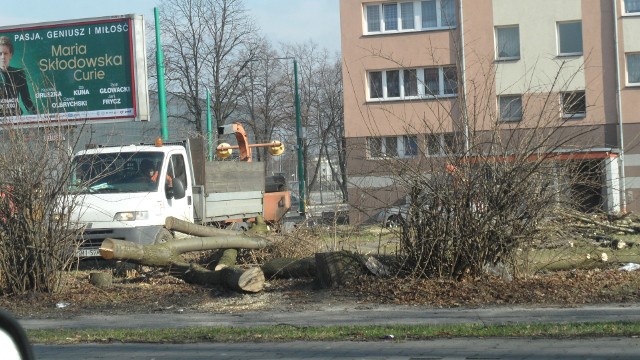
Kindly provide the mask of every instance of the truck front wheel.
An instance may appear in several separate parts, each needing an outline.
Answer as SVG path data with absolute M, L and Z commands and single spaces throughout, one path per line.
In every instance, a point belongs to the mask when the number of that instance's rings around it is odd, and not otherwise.
M 164 228 L 162 228 L 156 235 L 154 243 L 157 244 L 162 244 L 173 240 L 174 238 L 173 234 L 168 230 Z

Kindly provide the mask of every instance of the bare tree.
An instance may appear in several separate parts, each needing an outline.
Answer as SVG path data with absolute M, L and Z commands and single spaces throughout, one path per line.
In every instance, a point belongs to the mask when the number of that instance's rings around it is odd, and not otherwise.
M 346 198 L 346 177 L 344 152 L 342 146 L 343 127 L 341 75 L 338 56 L 333 56 L 325 49 L 319 49 L 314 42 L 285 47 L 285 54 L 298 60 L 299 68 L 299 89 L 301 105 L 301 122 L 306 131 L 306 136 L 303 140 L 303 156 L 305 165 L 311 172 L 305 171 L 305 182 L 309 189 L 316 187 L 320 177 L 319 173 L 322 162 L 327 161 L 332 172 L 333 177 L 343 192 L 343 198 Z M 290 80 L 293 85 L 293 77 L 291 73 Z
M 319 79 L 320 83 L 320 100 L 318 106 L 320 114 L 319 119 L 319 128 L 322 134 L 320 158 L 324 157 L 326 159 L 332 174 L 332 178 L 341 190 L 343 201 L 347 202 L 348 198 L 346 163 L 346 151 L 343 140 L 344 132 L 343 92 L 342 81 L 341 62 L 339 59 L 334 61 L 328 60 L 323 62 L 320 67 Z
M 237 106 L 239 84 L 245 68 L 256 56 L 257 41 L 255 24 L 241 0 L 163 0 L 160 7 L 163 50 L 165 55 L 167 84 L 169 91 L 186 104 L 186 113 L 171 115 L 194 124 L 197 133 L 203 133 L 202 119 L 206 109 L 203 100 L 206 96 L 207 89 L 211 92 L 213 116 L 218 126 L 224 125 Z
M 283 139 L 274 139 L 275 133 L 282 134 L 277 130 L 286 128 L 291 125 L 293 101 L 291 95 L 292 91 L 285 77 L 286 65 L 268 41 L 264 40 L 261 45 L 259 52 L 261 56 L 245 68 L 245 75 L 241 84 L 238 112 L 247 129 L 251 130 L 255 142 L 262 143 L 277 140 L 283 141 Z M 266 148 L 257 148 L 257 160 L 266 161 L 265 171 L 267 171 L 270 157 L 265 155 Z

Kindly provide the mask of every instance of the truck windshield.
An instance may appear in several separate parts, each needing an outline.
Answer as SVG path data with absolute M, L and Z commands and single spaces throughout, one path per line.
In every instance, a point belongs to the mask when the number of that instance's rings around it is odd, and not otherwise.
M 123 193 L 156 191 L 158 187 L 158 173 L 163 162 L 164 153 L 159 152 L 123 152 L 119 153 L 111 153 L 91 154 L 76 156 L 73 161 L 73 169 L 70 181 L 73 190 L 82 193 Z

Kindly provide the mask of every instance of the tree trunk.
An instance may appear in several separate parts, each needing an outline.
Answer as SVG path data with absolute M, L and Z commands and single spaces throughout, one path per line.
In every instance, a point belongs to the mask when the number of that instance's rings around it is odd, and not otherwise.
M 261 238 L 260 236 L 268 233 L 267 227 L 262 217 L 258 216 L 256 222 L 250 230 L 244 231 L 221 229 L 214 227 L 199 225 L 175 218 L 176 217 L 168 217 L 165 221 L 165 228 L 194 236 L 213 237 L 217 236 L 230 237 L 234 237 L 249 234 L 253 238 Z
M 215 266 L 215 270 L 220 270 L 223 268 L 232 266 L 236 265 L 237 257 L 237 253 L 238 253 L 237 249 L 225 249 L 222 254 L 218 261 L 217 265 Z
M 237 236 L 224 238 L 214 237 L 190 238 L 177 240 L 159 244 L 147 245 L 142 245 L 127 241 L 108 238 L 104 240 L 100 248 L 100 254 L 104 259 L 113 260 L 132 260 L 147 265 L 159 265 L 161 266 L 178 261 L 179 255 L 186 252 L 219 249 L 235 249 L 239 248 L 250 249 L 262 249 L 268 245 L 268 241 L 261 238 L 256 239 L 246 235 Z
M 266 278 L 290 278 L 313 277 L 316 275 L 316 264 L 313 258 L 309 257 L 309 258 L 296 259 L 292 258 L 279 258 L 270 260 L 261 266 Z
M 212 284 L 223 285 L 235 291 L 256 293 L 261 291 L 264 287 L 265 279 L 264 275 L 261 269 L 256 267 L 245 270 L 234 267 L 225 267 L 216 271 L 211 271 L 195 264 L 189 264 L 187 265 L 177 265 L 171 269 L 174 274 L 177 271 L 181 272 L 180 277 L 189 283 L 204 285 Z
M 253 268 L 246 271 L 235 267 L 228 267 L 215 271 L 211 271 L 200 266 L 187 263 L 181 258 L 180 254 L 190 251 L 208 250 L 225 248 L 229 249 L 242 248 L 260 249 L 268 243 L 262 239 L 255 240 L 245 236 L 239 236 L 233 239 L 207 238 L 193 238 L 178 240 L 160 244 L 148 245 L 141 245 L 126 241 L 106 238 L 99 249 L 102 257 L 109 260 L 130 260 L 148 266 L 165 266 L 170 267 L 172 272 L 186 281 L 202 285 L 208 285 L 213 284 L 226 286 L 237 291 L 258 292 L 264 288 L 264 274 L 260 268 Z

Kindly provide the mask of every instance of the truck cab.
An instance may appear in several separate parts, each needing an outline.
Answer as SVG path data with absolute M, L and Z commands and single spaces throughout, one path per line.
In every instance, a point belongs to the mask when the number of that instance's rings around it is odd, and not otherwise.
M 194 212 L 193 205 L 193 173 L 185 146 L 177 145 L 131 145 L 127 146 L 98 147 L 81 151 L 75 155 L 73 170 L 70 181 L 73 190 L 77 195 L 77 203 L 74 208 L 73 217 L 83 228 L 83 243 L 77 256 L 86 257 L 100 256 L 98 248 L 105 238 L 121 239 L 143 244 L 160 243 L 173 237 L 163 226 L 168 215 L 193 223 Z

